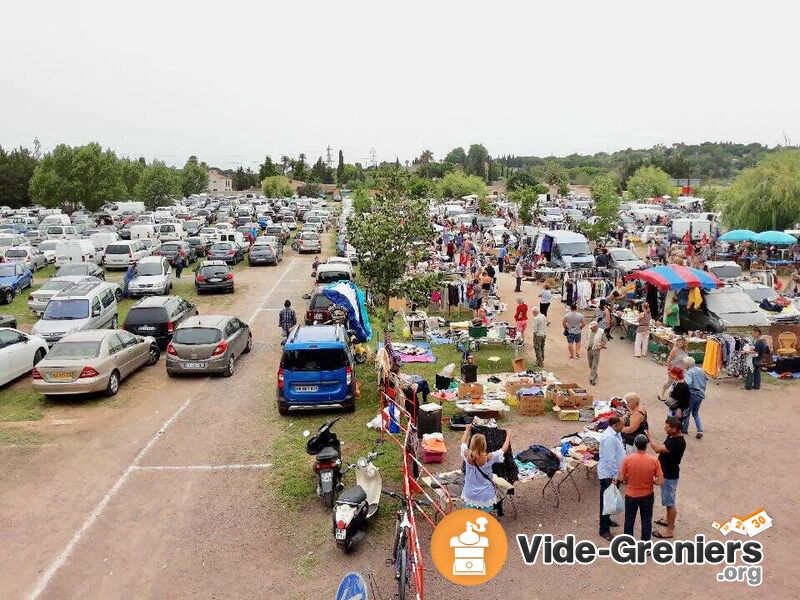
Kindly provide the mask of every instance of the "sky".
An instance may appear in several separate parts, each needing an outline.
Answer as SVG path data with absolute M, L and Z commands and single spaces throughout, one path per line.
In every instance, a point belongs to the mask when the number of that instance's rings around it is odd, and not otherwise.
M 679 142 L 726 141 L 767 143 L 800 142 L 800 79 L 797 75 L 796 25 L 800 12 L 798 2 L 682 1 L 663 3 L 624 0 L 552 2 L 446 0 L 366 1 L 221 2 L 164 0 L 131 2 L 41 0 L 5 3 L 0 52 L 0 146 L 30 146 L 37 137 L 45 151 L 62 142 L 74 145 L 95 141 L 123 156 L 155 158 L 180 166 L 190 154 L 221 168 L 256 167 L 266 156 L 306 154 L 311 163 L 332 147 L 334 162 L 340 148 L 347 162 L 368 162 L 372 148 L 379 160 L 410 160 L 428 148 L 440 159 L 453 147 L 482 142 L 492 155 L 559 155 L 618 150 Z

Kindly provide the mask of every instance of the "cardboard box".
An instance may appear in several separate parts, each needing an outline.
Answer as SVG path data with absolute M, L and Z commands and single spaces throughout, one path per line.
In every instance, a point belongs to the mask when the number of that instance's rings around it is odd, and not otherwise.
M 589 393 L 584 389 L 573 388 L 569 390 L 568 389 L 569 395 L 572 400 L 574 408 L 589 407 L 593 405 L 593 395 Z
M 553 406 L 553 411 L 557 418 L 562 421 L 579 421 L 580 417 L 580 411 L 575 409 L 567 409 L 556 406 Z
M 484 388 L 482 384 L 476 383 L 461 383 L 458 388 L 458 399 L 467 399 L 478 400 L 483 398 Z
M 517 391 L 520 389 L 534 386 L 533 380 L 529 378 L 520 378 L 505 382 L 505 387 L 507 396 L 512 397 L 516 397 Z
M 582 390 L 578 384 L 570 383 L 564 384 L 555 384 L 548 386 L 546 395 L 553 405 L 563 408 L 580 408 L 580 403 L 576 407 L 576 402 L 582 402 L 579 396 L 570 394 L 570 390 L 574 389 L 578 390 Z
M 519 357 L 512 360 L 512 367 L 514 372 L 517 373 L 525 371 L 524 358 Z
M 527 416 L 540 416 L 545 414 L 545 399 L 544 395 L 530 396 L 532 395 L 520 395 L 518 398 L 518 411 L 520 415 Z

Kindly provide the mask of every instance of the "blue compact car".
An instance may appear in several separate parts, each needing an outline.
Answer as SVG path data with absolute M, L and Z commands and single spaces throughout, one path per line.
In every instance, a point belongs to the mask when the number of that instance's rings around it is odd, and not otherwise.
M 19 294 L 23 289 L 31 287 L 33 278 L 31 271 L 27 267 L 20 264 L 7 263 L 5 264 L 0 264 L 0 287 L 8 287 L 12 289 L 15 294 Z

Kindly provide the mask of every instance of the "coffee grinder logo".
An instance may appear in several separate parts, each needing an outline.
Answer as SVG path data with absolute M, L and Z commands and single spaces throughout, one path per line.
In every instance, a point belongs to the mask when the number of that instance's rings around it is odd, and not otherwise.
M 431 553 L 434 564 L 439 572 L 450 581 L 463 585 L 477 585 L 487 582 L 497 574 L 504 564 L 507 553 L 507 538 L 499 522 L 489 514 L 483 511 L 472 509 L 461 509 L 450 514 L 439 523 L 434 531 L 431 541 Z

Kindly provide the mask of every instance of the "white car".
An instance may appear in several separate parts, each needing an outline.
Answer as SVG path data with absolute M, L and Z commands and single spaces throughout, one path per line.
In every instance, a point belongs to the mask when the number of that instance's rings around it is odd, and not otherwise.
M 107 269 L 127 269 L 132 263 L 136 263 L 143 258 L 150 255 L 150 252 L 142 240 L 132 240 L 130 241 L 119 241 L 108 244 L 104 252 L 103 261 Z
M 645 226 L 640 236 L 641 241 L 648 244 L 651 240 L 669 238 L 670 234 L 670 228 L 666 226 L 657 226 L 649 225 Z
M 508 244 L 514 245 L 518 239 L 511 231 L 504 227 L 494 227 L 490 229 L 490 231 L 494 240 L 494 246 L 498 248 L 503 246 L 503 235 L 508 233 Z
M 204 239 L 212 241 L 217 241 L 220 233 L 218 229 L 213 227 L 204 227 L 199 230 L 198 236 Z
M 47 354 L 48 348 L 46 341 L 41 337 L 10 328 L 0 328 L 0 385 L 4 385 L 17 378 L 31 371 L 36 364 Z
M 136 268 L 136 275 L 129 283 L 128 291 L 131 296 L 158 295 L 167 295 L 172 287 L 172 270 L 166 258 L 161 256 L 148 256 L 138 261 Z
M 34 248 L 30 246 L 16 246 L 6 250 L 4 256 L 4 262 L 9 263 L 17 263 L 25 265 L 33 272 L 47 265 L 47 260 L 44 254 L 38 251 Z

